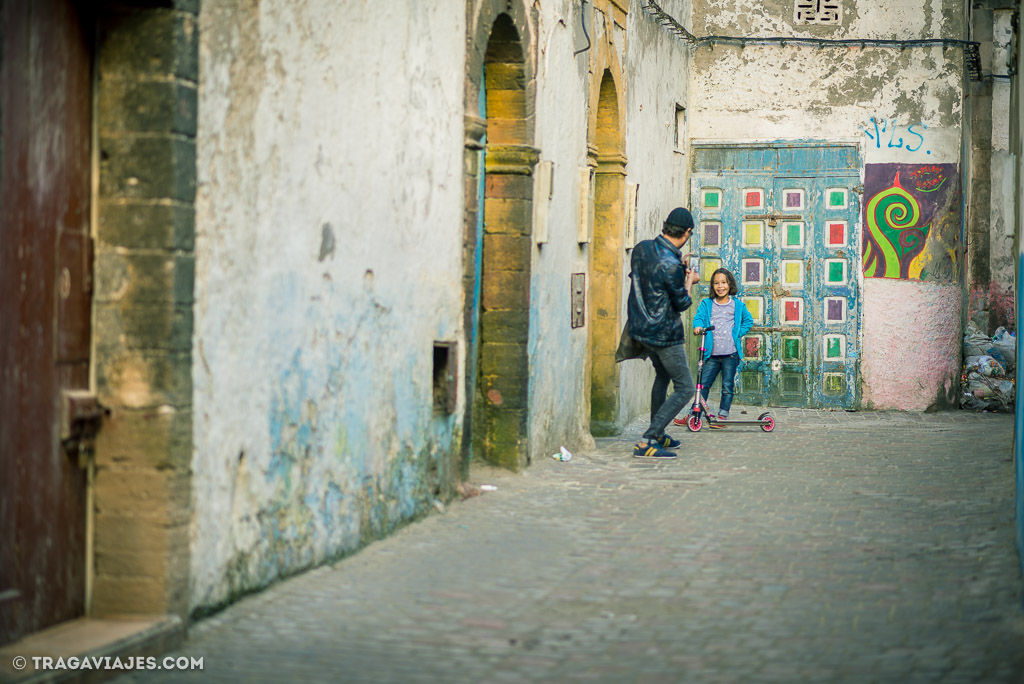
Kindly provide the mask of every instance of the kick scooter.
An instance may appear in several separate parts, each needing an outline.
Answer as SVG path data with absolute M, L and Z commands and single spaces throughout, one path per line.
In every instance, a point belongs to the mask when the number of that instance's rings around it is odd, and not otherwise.
M 710 426 L 743 425 L 758 425 L 764 432 L 771 432 L 775 426 L 775 422 L 768 412 L 763 413 L 755 420 L 721 420 L 710 414 L 707 404 L 702 394 L 702 373 L 704 358 L 706 336 L 715 329 L 715 326 L 709 326 L 703 330 L 698 357 L 696 392 L 693 405 L 688 414 L 686 425 L 691 432 L 700 432 L 705 419 Z

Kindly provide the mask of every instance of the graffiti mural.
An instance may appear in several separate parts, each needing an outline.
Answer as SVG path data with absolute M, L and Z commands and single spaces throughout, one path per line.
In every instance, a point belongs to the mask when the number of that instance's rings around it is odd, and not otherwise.
M 865 205 L 862 262 L 865 277 L 939 281 L 955 281 L 957 276 L 961 221 L 960 185 L 957 164 L 906 164 L 887 163 L 865 165 Z

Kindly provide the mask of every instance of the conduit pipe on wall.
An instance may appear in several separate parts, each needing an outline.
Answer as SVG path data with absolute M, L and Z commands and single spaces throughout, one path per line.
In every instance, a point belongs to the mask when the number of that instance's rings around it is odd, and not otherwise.
M 585 5 L 587 4 L 587 0 L 582 0 L 581 5 L 581 23 L 582 29 L 587 40 L 587 45 L 583 48 L 574 52 L 574 57 L 591 49 L 591 41 L 586 26 L 586 16 Z

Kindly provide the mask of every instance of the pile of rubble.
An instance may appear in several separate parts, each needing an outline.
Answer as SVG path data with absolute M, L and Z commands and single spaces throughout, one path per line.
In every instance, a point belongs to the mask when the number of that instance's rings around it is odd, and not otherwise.
M 982 333 L 972 321 L 967 326 L 963 342 L 964 365 L 962 375 L 962 389 L 960 407 L 967 410 L 1013 412 L 1015 403 L 1015 385 L 1014 376 L 1016 353 L 1015 335 L 1000 326 L 991 337 Z

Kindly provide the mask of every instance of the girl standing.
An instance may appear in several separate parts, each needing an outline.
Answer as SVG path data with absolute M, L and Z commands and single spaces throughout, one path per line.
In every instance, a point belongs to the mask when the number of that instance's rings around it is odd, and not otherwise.
M 705 361 L 701 380 L 703 398 L 707 400 L 711 386 L 720 373 L 723 378 L 718 420 L 723 422 L 728 417 L 733 399 L 735 377 L 742 354 L 741 338 L 752 328 L 753 319 L 745 304 L 734 297 L 739 289 L 732 273 L 724 268 L 719 268 L 712 274 L 711 285 L 712 296 L 701 301 L 693 320 L 694 335 L 702 335 L 707 327 L 713 325 L 712 337 L 705 351 Z M 716 428 L 725 427 L 724 424 L 710 425 Z

